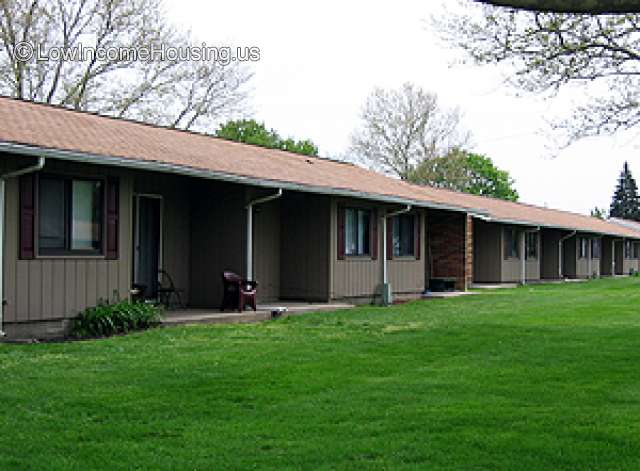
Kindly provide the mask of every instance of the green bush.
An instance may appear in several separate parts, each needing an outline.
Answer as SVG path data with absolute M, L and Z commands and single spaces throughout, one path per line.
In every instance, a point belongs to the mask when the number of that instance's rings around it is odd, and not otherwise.
M 131 331 L 145 329 L 159 324 L 162 311 L 157 305 L 140 302 L 122 301 L 114 304 L 105 303 L 87 309 L 74 319 L 72 325 L 72 334 L 77 338 L 96 337 L 103 337 Z

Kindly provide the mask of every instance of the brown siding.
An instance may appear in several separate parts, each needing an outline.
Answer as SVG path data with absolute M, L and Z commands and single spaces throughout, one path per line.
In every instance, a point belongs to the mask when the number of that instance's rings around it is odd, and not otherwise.
M 330 221 L 331 201 L 329 197 L 309 194 L 288 192 L 284 195 L 281 201 L 282 224 L 281 228 L 280 287 L 280 296 L 284 299 L 292 299 L 314 301 L 329 301 L 330 240 L 337 241 L 337 235 L 332 236 L 330 230 Z
M 541 229 L 541 277 L 544 279 L 553 280 L 559 278 L 559 252 L 559 241 L 561 237 L 561 231 L 550 229 Z
M 259 284 L 258 291 L 258 302 L 274 301 L 280 297 L 280 261 L 281 257 L 280 246 L 280 200 L 274 200 L 254 207 L 253 226 L 253 245 L 254 275 Z
M 190 305 L 194 307 L 211 308 L 219 307 L 222 299 L 222 288 L 221 275 L 224 270 L 231 270 L 245 277 L 246 240 L 245 188 L 235 185 L 193 180 L 192 185 L 192 194 L 191 269 L 191 292 Z
M 38 258 L 34 260 L 18 260 L 18 183 L 16 178 L 7 181 L 6 203 L 5 207 L 7 220 L 5 243 L 5 298 L 7 302 L 4 313 L 4 321 L 8 323 L 68 318 L 73 317 L 86 308 L 95 305 L 101 300 L 111 300 L 128 297 L 131 281 L 131 207 L 132 179 L 126 172 L 106 167 L 93 167 L 80 164 L 59 162 L 50 160 L 46 164 L 45 171 L 81 175 L 115 176 L 120 178 L 120 251 L 118 260 L 110 260 L 90 258 Z
M 582 279 L 596 277 L 600 276 L 600 259 L 592 259 L 590 264 L 591 250 L 591 242 L 592 238 L 588 236 L 584 236 L 588 239 L 588 250 L 587 257 L 579 258 L 580 252 L 579 242 L 576 246 L 576 278 Z
M 382 217 L 384 209 L 395 210 L 399 207 L 386 208 L 380 207 L 376 208 L 375 204 L 359 200 L 333 199 L 331 206 L 331 282 L 331 299 L 352 298 L 360 298 L 364 300 L 370 300 L 380 295 L 382 282 L 382 238 L 383 230 L 380 225 L 378 231 L 378 258 L 375 260 L 370 257 L 352 257 L 346 256 L 344 260 L 339 260 L 337 250 L 337 209 L 338 205 L 365 207 L 372 209 L 378 209 L 378 216 Z M 410 294 L 414 295 L 422 292 L 425 287 L 425 256 L 417 260 L 412 257 L 410 258 L 389 260 L 388 269 L 389 282 L 395 294 Z M 425 237 L 421 237 L 421 253 L 425 253 Z M 424 216 L 421 220 L 425 220 Z M 420 223 L 424 226 L 424 222 Z
M 609 237 L 606 236 L 602 238 L 601 248 L 602 254 L 600 268 L 600 272 L 602 276 L 612 276 L 613 253 L 612 249 L 613 245 L 613 240 Z
M 167 271 L 173 280 L 176 288 L 183 290 L 182 297 L 183 303 L 188 304 L 190 296 L 190 247 L 191 243 L 190 218 L 190 194 L 191 180 L 184 177 L 162 174 L 135 172 L 134 177 L 134 194 L 149 194 L 162 196 L 162 268 Z
M 417 260 L 413 257 L 395 258 L 388 261 L 388 279 L 394 293 L 399 294 L 414 294 L 421 293 L 425 290 L 426 284 L 426 273 L 425 264 L 422 257 Z M 420 254 L 425 254 L 425 222 L 426 217 L 420 217 Z M 379 245 L 383 242 L 379 237 Z M 391 225 L 389 223 L 389 230 Z M 381 237 L 381 230 L 379 236 Z
M 563 242 L 562 248 L 563 258 L 563 276 L 566 278 L 576 278 L 576 269 L 578 252 L 577 241 L 577 236 L 573 236 Z
M 637 272 L 639 267 L 638 260 L 636 259 L 625 259 L 624 261 L 623 270 L 623 274 L 629 274 L 632 272 Z
M 526 234 L 525 229 L 517 229 L 519 257 L 506 259 L 504 257 L 504 231 L 502 231 L 501 256 L 502 264 L 502 277 L 501 281 L 504 283 L 517 283 L 522 281 L 522 257 L 526 257 L 523 251 L 522 236 Z M 533 260 L 525 260 L 525 281 L 536 281 L 540 279 L 541 268 L 540 255 L 540 237 L 538 237 L 538 258 Z
M 496 283 L 502 281 L 502 261 L 503 257 L 502 248 L 502 225 L 494 223 L 488 223 L 477 219 L 474 224 L 474 282 L 479 283 Z
M 624 245 L 622 240 L 615 240 L 615 275 L 621 275 L 625 274 L 624 269 Z
M 538 257 L 536 259 L 526 260 L 526 281 L 537 281 L 541 279 L 541 245 L 540 234 L 538 231 L 537 243 L 538 247 L 537 248 Z

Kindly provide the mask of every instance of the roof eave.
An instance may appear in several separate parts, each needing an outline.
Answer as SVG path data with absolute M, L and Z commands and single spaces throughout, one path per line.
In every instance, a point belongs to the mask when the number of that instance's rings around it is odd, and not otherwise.
M 579 228 L 566 226 L 560 226 L 520 220 L 513 220 L 501 218 L 490 217 L 487 219 L 483 217 L 482 219 L 488 222 L 492 222 L 501 224 L 531 227 L 537 227 L 547 229 L 551 229 L 569 231 L 574 231 L 578 233 L 600 235 L 604 235 L 612 237 L 635 239 L 640 240 L 640 233 L 636 236 L 624 235 L 618 233 L 608 232 L 602 232 L 591 230 L 587 230 Z M 475 213 L 471 215 L 475 217 Z
M 409 205 L 425 208 L 446 210 L 464 213 L 472 212 L 483 214 L 470 208 L 385 195 L 338 188 L 308 185 L 284 181 L 257 178 L 207 170 L 167 163 L 96 154 L 35 146 L 7 141 L 0 141 L 0 150 L 8 153 L 38 157 L 44 157 L 70 161 L 106 165 L 139 170 L 154 171 L 247 185 L 273 189 L 281 188 L 286 190 L 345 197 L 353 197 L 394 204 Z

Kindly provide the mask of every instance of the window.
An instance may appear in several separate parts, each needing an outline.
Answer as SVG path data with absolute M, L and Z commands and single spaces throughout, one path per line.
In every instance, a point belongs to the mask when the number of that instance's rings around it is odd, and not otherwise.
M 633 244 L 632 242 L 627 240 L 626 242 L 625 240 L 624 251 L 624 255 L 625 259 L 632 259 L 633 253 Z
M 46 176 L 42 176 L 39 180 L 38 195 L 38 246 L 40 255 L 91 254 L 98 254 L 102 252 L 103 229 L 103 183 L 99 180 L 76 179 Z
M 538 233 L 534 232 L 529 232 L 526 236 L 526 259 L 536 260 L 538 257 Z
M 588 255 L 589 245 L 589 241 L 588 239 L 584 237 L 580 237 L 579 240 L 579 258 L 588 258 L 589 254 Z
M 592 239 L 591 242 L 591 248 L 592 258 L 597 259 L 601 258 L 601 243 L 600 239 Z
M 634 243 L 633 246 L 633 258 L 636 259 L 640 259 L 640 244 L 636 243 Z
M 519 258 L 519 246 L 518 241 L 519 237 L 519 232 L 515 229 L 508 228 L 504 230 L 504 243 L 505 259 L 514 258 Z
M 407 214 L 402 214 L 393 218 L 393 223 L 392 227 L 393 233 L 393 256 L 415 256 L 415 216 Z
M 371 211 L 362 209 L 346 208 L 345 211 L 345 254 L 353 256 L 362 256 L 371 254 L 370 247 L 370 233 Z

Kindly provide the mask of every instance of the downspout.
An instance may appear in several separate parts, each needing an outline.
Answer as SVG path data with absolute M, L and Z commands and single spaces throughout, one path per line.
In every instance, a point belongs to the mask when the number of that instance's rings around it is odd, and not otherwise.
M 5 194 L 6 182 L 8 179 L 39 171 L 44 167 L 46 159 L 43 157 L 39 157 L 37 164 L 15 171 L 0 175 L 0 337 L 4 337 L 5 335 L 3 328 L 4 315 L 3 317 L 5 303 L 4 296 L 4 281 L 3 277 L 4 273 L 4 228 L 5 216 L 4 212 L 5 206 Z
M 404 209 L 389 213 L 383 215 L 382 234 L 383 241 L 382 254 L 383 276 L 383 294 L 382 299 L 383 305 L 388 305 L 392 303 L 392 291 L 388 281 L 388 271 L 387 248 L 387 223 L 389 219 L 398 215 L 406 213 L 412 210 L 412 205 L 407 205 Z
M 614 277 L 616 276 L 616 264 L 615 259 L 616 261 L 615 239 L 613 239 L 612 242 L 612 253 L 611 272 L 611 276 Z
M 588 252 L 588 278 L 592 278 L 592 239 L 589 239 Z
M 559 279 L 563 280 L 563 244 L 564 242 L 577 234 L 577 231 L 573 231 L 573 232 L 563 237 L 559 240 L 559 268 L 558 266 Z
M 248 281 L 253 281 L 253 207 L 282 197 L 283 191 L 281 187 L 276 194 L 265 196 L 249 202 L 246 206 L 247 212 L 247 232 L 246 261 L 246 277 Z

